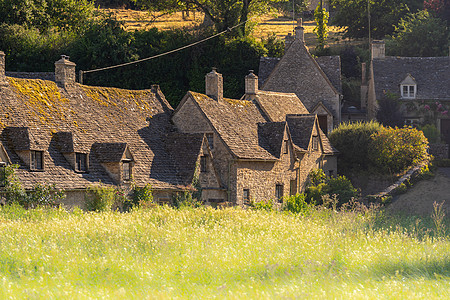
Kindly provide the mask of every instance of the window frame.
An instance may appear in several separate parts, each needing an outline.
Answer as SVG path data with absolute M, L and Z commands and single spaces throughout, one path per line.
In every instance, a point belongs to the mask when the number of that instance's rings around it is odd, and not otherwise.
M 284 154 L 288 154 L 289 152 L 289 140 L 287 139 L 285 140 L 284 141 Z
M 31 150 L 30 153 L 30 170 L 35 171 L 43 171 L 44 169 L 44 151 L 38 150 Z M 36 164 L 39 162 L 39 165 Z M 39 158 L 39 159 L 36 158 L 40 157 Z
M 122 163 L 122 177 L 124 182 L 127 182 L 132 180 L 132 176 L 133 162 L 130 160 L 123 160 Z M 126 172 L 125 166 L 128 166 L 128 170 Z
M 207 161 L 207 157 L 209 156 L 205 155 L 202 155 L 200 158 L 200 171 L 201 173 L 205 173 L 208 172 Z
M 246 188 L 244 189 L 243 190 L 243 200 L 244 204 L 248 204 L 250 201 L 250 189 Z
M 416 98 L 417 90 L 417 85 L 406 84 L 402 84 L 400 87 L 401 97 L 405 99 L 414 99 Z M 406 88 L 406 92 L 405 90 Z
M 275 186 L 275 197 L 277 201 L 281 203 L 283 199 L 284 193 L 284 185 L 279 183 L 278 182 Z
M 206 139 L 207 139 L 210 150 L 213 150 L 214 148 L 214 133 L 206 133 Z
M 89 168 L 88 154 L 84 153 L 76 152 L 75 155 L 75 170 L 78 172 L 88 172 Z M 84 159 L 84 169 L 82 165 L 83 161 L 82 156 Z
M 314 135 L 312 138 L 312 150 L 319 150 L 319 137 L 318 135 Z

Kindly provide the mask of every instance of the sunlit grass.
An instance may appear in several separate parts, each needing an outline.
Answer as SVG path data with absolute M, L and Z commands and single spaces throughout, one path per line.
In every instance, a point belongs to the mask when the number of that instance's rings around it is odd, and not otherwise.
M 297 216 L 281 213 L 235 209 L 216 210 L 203 208 L 194 210 L 179 210 L 164 208 L 137 211 L 130 213 L 71 213 L 60 210 L 25 211 L 16 207 L 5 207 L 0 212 L 0 298 L 14 297 L 23 298 L 175 298 L 281 298 L 381 298 L 448 298 L 450 289 L 450 243 L 446 237 L 433 239 L 429 233 L 412 228 L 391 226 L 393 220 L 373 211 L 363 214 L 319 210 L 308 216 Z

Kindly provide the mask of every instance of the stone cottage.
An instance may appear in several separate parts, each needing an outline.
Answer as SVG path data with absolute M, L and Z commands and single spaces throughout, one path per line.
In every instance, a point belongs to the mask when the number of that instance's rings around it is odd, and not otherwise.
M 66 191 L 67 197 L 64 204 L 84 206 L 84 194 L 88 187 L 99 182 L 129 191 L 133 185 L 141 187 L 151 183 L 153 188 L 155 201 L 170 203 L 177 192 L 200 190 L 203 203 L 230 202 L 234 204 L 244 204 L 251 200 L 278 199 L 303 189 L 309 171 L 320 166 L 330 175 L 337 174 L 335 152 L 319 127 L 317 117 L 310 114 L 296 95 L 258 90 L 258 77 L 252 73 L 246 77 L 246 93 L 240 101 L 223 98 L 223 83 L 221 75 L 214 71 L 206 75 L 206 95 L 189 91 L 176 110 L 172 108 L 157 85 L 148 90 L 135 91 L 112 88 L 87 86 L 75 82 L 75 64 L 64 55 L 55 64 L 55 73 L 13 73 L 5 76 L 5 55 L 0 51 L 0 165 L 18 164 L 17 176 L 27 190 L 32 189 L 36 184 L 50 183 Z
M 341 105 L 342 93 L 340 56 L 325 56 L 313 58 L 305 44 L 304 37 L 304 29 L 302 25 L 302 20 L 300 19 L 295 30 L 295 36 L 288 35 L 285 42 L 286 46 L 285 54 L 281 59 L 277 58 L 261 58 L 259 70 L 259 85 L 261 90 L 288 93 L 295 93 L 304 104 L 308 111 L 318 116 L 319 123 L 323 133 L 328 134 L 336 126 L 341 122 Z
M 332 148 L 326 136 L 320 128 L 317 116 L 310 114 L 298 97 L 293 93 L 284 93 L 258 90 L 258 77 L 251 72 L 245 79 L 245 94 L 240 100 L 223 98 L 223 76 L 213 69 L 206 77 L 206 94 L 191 92 L 187 93 L 173 114 L 172 121 L 180 132 L 191 134 L 205 134 L 210 152 L 201 159 L 209 166 L 201 169 L 208 173 L 210 166 L 218 176 L 222 190 L 216 189 L 207 202 L 220 202 L 225 201 L 242 205 L 252 200 L 277 199 L 300 192 L 304 189 L 309 172 L 314 168 L 323 168 L 328 175 L 335 175 L 337 171 L 336 150 Z
M 394 97 L 399 100 L 406 125 L 416 125 L 426 123 L 431 123 L 435 125 L 441 134 L 444 141 L 448 144 L 450 143 L 450 119 L 449 115 L 450 105 L 450 55 L 446 57 L 391 57 L 385 55 L 385 41 L 372 41 L 372 58 L 367 76 L 363 72 L 362 101 L 367 108 L 368 119 L 375 119 L 378 109 L 378 101 L 386 97 Z

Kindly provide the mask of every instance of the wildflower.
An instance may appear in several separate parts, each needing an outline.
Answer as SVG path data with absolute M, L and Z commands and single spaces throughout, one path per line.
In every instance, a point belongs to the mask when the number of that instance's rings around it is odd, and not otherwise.
M 444 111 L 440 113 L 444 115 L 448 114 L 448 111 L 447 110 Z
M 424 108 L 426 110 L 430 110 L 430 106 L 429 105 L 425 105 Z
M 439 104 L 437 107 L 438 112 L 441 108 L 442 110 L 442 104 Z

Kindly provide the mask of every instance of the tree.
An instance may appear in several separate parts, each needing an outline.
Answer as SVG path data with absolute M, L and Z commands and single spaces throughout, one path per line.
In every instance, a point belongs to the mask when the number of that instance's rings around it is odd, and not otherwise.
M 247 22 L 250 15 L 265 12 L 270 9 L 270 5 L 279 2 L 284 2 L 288 0 L 177 0 L 134 0 L 138 6 L 151 10 L 158 10 L 175 11 L 185 9 L 194 9 L 202 11 L 205 15 L 205 18 L 211 21 L 215 26 L 217 31 L 221 31 L 234 26 L 240 23 Z M 246 26 L 242 26 L 241 32 L 244 36 L 248 34 Z
M 330 4 L 336 12 L 331 22 L 337 26 L 346 27 L 345 33 L 345 37 L 360 38 L 369 36 L 369 24 L 368 11 L 370 11 L 370 29 L 372 38 L 383 38 L 384 36 L 392 33 L 401 18 L 411 11 L 414 12 L 421 7 L 418 4 L 421 0 L 337 0 L 332 0 Z
M 328 36 L 328 28 L 327 26 L 328 22 L 329 14 L 323 7 L 322 0 L 321 0 L 315 10 L 314 15 L 316 23 L 317 24 L 314 30 L 318 38 L 318 44 L 316 48 L 317 53 L 318 52 L 322 52 L 323 51 L 326 44 L 326 40 Z
M 383 97 L 383 98 L 378 101 L 379 108 L 377 114 L 377 119 L 381 124 L 385 126 L 396 127 L 402 127 L 404 123 L 404 118 L 400 108 L 402 107 L 398 99 L 398 96 L 394 94 L 387 92 Z
M 420 56 L 424 57 L 441 56 L 447 56 L 449 36 L 449 31 L 444 20 L 433 17 L 428 11 L 421 11 L 414 14 L 408 15 L 400 20 L 399 24 L 396 28 L 391 40 L 388 43 L 389 55 L 407 56 Z

